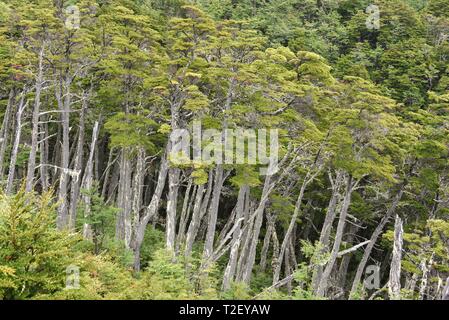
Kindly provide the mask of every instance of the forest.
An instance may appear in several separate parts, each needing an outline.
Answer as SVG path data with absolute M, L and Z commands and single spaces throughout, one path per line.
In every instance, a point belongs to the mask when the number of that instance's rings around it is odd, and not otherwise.
M 247 300 L 449 300 L 449 0 L 0 0 L 0 300 Z M 200 157 L 196 145 L 185 145 L 200 131 Z

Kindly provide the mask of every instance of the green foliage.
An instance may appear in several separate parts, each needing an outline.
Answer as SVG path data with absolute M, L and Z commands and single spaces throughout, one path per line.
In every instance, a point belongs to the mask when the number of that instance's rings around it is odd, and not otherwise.
M 20 190 L 17 194 L 11 197 L 1 195 L 0 200 L 0 258 L 2 264 L 0 279 L 0 297 L 7 299 L 28 299 L 40 294 L 48 294 L 59 290 L 63 287 L 66 267 L 77 262 L 73 249 L 80 240 L 77 235 L 57 232 L 54 226 L 55 212 L 55 206 L 51 204 L 52 196 L 49 192 L 40 196 Z

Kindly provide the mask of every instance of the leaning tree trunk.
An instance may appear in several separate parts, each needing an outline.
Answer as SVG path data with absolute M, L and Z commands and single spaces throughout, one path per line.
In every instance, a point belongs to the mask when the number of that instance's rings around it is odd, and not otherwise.
M 394 230 L 394 234 L 393 253 L 391 265 L 390 270 L 388 290 L 389 288 L 389 295 L 391 300 L 399 300 L 400 298 L 401 282 L 400 284 L 401 270 L 402 249 L 403 239 L 403 226 L 402 219 L 397 214 L 396 216 Z
M 22 125 L 22 117 L 23 113 L 27 106 L 28 100 L 25 104 L 25 96 L 26 92 L 24 91 L 20 100 L 19 105 L 17 109 L 16 120 L 16 124 L 14 140 L 11 153 L 10 161 L 9 170 L 6 188 L 6 194 L 11 194 L 12 192 L 16 168 L 15 168 L 17 160 L 19 146 L 21 137 Z
M 249 189 L 247 185 L 242 185 L 239 190 L 236 207 L 235 223 L 237 223 L 237 226 L 234 231 L 233 236 L 231 247 L 229 260 L 223 275 L 223 282 L 222 287 L 224 291 L 229 290 L 231 283 L 234 279 L 237 265 L 238 254 L 242 235 L 241 226 L 241 221 L 244 215 L 244 209 L 246 193 L 247 193 Z
M 404 190 L 402 186 L 400 190 L 396 196 L 393 202 L 387 211 L 385 215 L 377 226 L 370 239 L 370 242 L 365 249 L 364 254 L 358 266 L 352 285 L 349 297 L 351 298 L 356 292 L 359 286 L 363 272 L 376 242 L 382 231 L 387 223 L 393 215 L 402 197 Z
M 329 178 L 332 184 L 332 194 L 328 205 L 326 214 L 324 222 L 321 231 L 319 241 L 322 247 L 322 250 L 328 250 L 330 236 L 333 223 L 336 217 L 337 210 L 337 205 L 340 195 L 340 188 L 344 179 L 342 171 L 337 171 L 335 179 L 332 179 L 331 173 L 329 173 Z M 313 273 L 312 284 L 313 290 L 317 291 L 320 280 L 322 276 L 323 270 L 323 266 L 317 265 Z
M 253 230 L 252 237 L 249 248 L 246 264 L 243 271 L 243 280 L 246 284 L 250 283 L 253 267 L 255 262 L 256 255 L 257 245 L 259 241 L 259 236 L 262 224 L 265 207 L 268 200 L 269 195 L 272 191 L 271 176 L 267 175 L 265 180 L 264 187 L 262 193 L 261 199 L 254 215 L 255 217 Z
M 0 129 L 0 181 L 3 180 L 3 176 L 4 170 L 3 166 L 4 164 L 6 149 L 9 140 L 10 122 L 13 112 L 15 102 L 15 98 L 16 94 L 14 87 L 10 91 L 8 101 L 5 112 L 1 128 Z
M 194 242 L 198 233 L 199 228 L 202 217 L 203 208 L 207 205 L 208 199 L 210 195 L 212 188 L 212 179 L 213 175 L 211 170 L 208 177 L 208 183 L 205 195 L 204 194 L 204 184 L 199 186 L 196 196 L 191 221 L 188 228 L 186 237 L 186 241 L 185 250 L 184 254 L 187 259 L 190 257 L 193 247 Z
M 135 229 L 133 237 L 132 246 L 134 253 L 134 269 L 136 272 L 140 271 L 140 252 L 142 244 L 144 239 L 145 231 L 149 221 L 156 215 L 159 208 L 159 204 L 161 199 L 163 190 L 165 186 L 168 169 L 168 162 L 167 158 L 168 154 L 167 153 L 162 156 L 161 161 L 158 177 L 157 184 L 150 203 L 146 209 L 145 214 L 139 220 L 138 224 Z
M 192 202 L 191 199 L 195 197 L 196 189 L 197 191 L 197 186 L 193 186 L 193 179 L 190 177 L 185 193 L 183 204 L 179 221 L 179 225 L 178 232 L 176 239 L 176 244 L 175 253 L 176 257 L 179 253 L 181 246 L 185 239 L 185 231 L 189 217 Z M 192 185 L 193 190 L 191 195 Z
M 203 261 L 208 260 L 211 256 L 213 252 L 214 240 L 215 235 L 218 212 L 219 202 L 223 185 L 223 169 L 221 165 L 218 165 L 215 171 L 215 175 L 214 188 L 212 193 L 212 197 L 208 213 L 208 220 L 206 236 L 203 255 Z
M 346 219 L 350 203 L 351 203 L 351 197 L 353 190 L 354 185 L 352 176 L 349 175 L 346 189 L 342 207 L 338 223 L 334 242 L 330 257 L 328 262 L 324 270 L 316 292 L 317 296 L 324 297 L 327 289 L 330 276 L 336 260 L 338 256 L 339 251 L 346 222 Z
M 272 284 L 275 285 L 279 280 L 280 275 L 281 271 L 282 263 L 285 252 L 290 241 L 293 230 L 300 212 L 302 202 L 304 195 L 305 190 L 308 184 L 312 180 L 309 180 L 309 174 L 307 174 L 304 179 L 295 205 L 295 209 L 293 214 L 289 225 L 285 234 L 280 250 L 278 258 L 278 263 L 274 271 Z M 286 272 L 288 268 L 286 265 Z

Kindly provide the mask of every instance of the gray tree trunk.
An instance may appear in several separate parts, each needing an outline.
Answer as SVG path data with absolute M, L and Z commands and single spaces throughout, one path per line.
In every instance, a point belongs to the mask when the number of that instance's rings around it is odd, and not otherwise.
M 302 184 L 295 206 L 295 209 L 293 214 L 289 225 L 284 237 L 280 250 L 278 260 L 279 262 L 276 267 L 274 271 L 273 278 L 273 285 L 279 281 L 281 270 L 283 257 L 287 248 L 288 244 L 289 244 L 293 229 L 297 221 L 300 212 L 301 206 L 303 199 L 305 190 L 308 184 L 312 180 L 309 180 L 309 175 L 307 174 Z
M 156 215 L 159 208 L 159 204 L 161 199 L 163 190 L 165 186 L 168 169 L 167 153 L 161 158 L 161 162 L 158 177 L 157 184 L 150 203 L 146 209 L 145 213 L 140 219 L 138 225 L 135 229 L 134 240 L 133 238 L 132 245 L 134 253 L 134 269 L 137 273 L 140 269 L 140 252 L 142 244 L 144 239 L 145 231 L 149 221 Z
M 116 228 L 116 239 L 123 241 L 125 247 L 129 248 L 130 244 L 132 231 L 131 214 L 132 201 L 131 200 L 132 195 L 131 182 L 132 168 L 130 156 L 130 150 L 127 148 L 123 148 L 121 153 L 120 170 L 120 177 L 119 184 L 117 201 L 117 205 L 120 210 L 117 215 Z
M 93 169 L 94 155 L 97 141 L 99 132 L 99 122 L 97 121 L 94 125 L 91 142 L 89 155 L 88 158 L 84 174 L 82 183 L 82 187 L 86 190 L 91 190 L 93 186 Z M 91 208 L 91 199 L 89 195 L 85 194 L 82 198 L 84 205 L 85 210 L 84 211 L 85 217 L 89 216 Z M 90 225 L 84 222 L 83 229 L 83 236 L 85 239 L 89 239 L 92 237 L 92 233 Z M 76 215 L 74 221 L 76 223 Z
M 398 194 L 397 194 L 389 208 L 374 231 L 370 239 L 370 243 L 366 247 L 362 258 L 358 266 L 352 285 L 349 297 L 353 296 L 356 292 L 361 280 L 366 265 L 376 242 L 382 231 L 386 225 L 393 215 L 403 195 L 404 189 L 402 186 Z
M 241 224 L 241 220 L 244 215 L 244 209 L 246 193 L 250 190 L 247 185 L 244 185 L 239 188 L 239 192 L 235 212 L 236 212 L 235 219 L 235 223 L 237 223 L 237 226 L 234 231 L 228 263 L 224 272 L 223 279 L 222 289 L 225 291 L 230 289 L 231 283 L 234 280 L 235 276 L 238 258 L 239 249 L 242 235 Z
M 70 149 L 70 138 L 69 134 L 70 128 L 70 115 L 71 97 L 70 88 L 71 82 L 70 78 L 67 74 L 66 79 L 60 84 L 60 88 L 57 91 L 57 99 L 61 114 L 62 135 L 61 156 L 59 186 L 58 199 L 59 203 L 58 212 L 57 225 L 59 230 L 66 228 L 68 223 L 68 201 L 67 196 L 69 177 Z
M 203 260 L 206 260 L 210 258 L 213 252 L 214 240 L 215 235 L 218 212 L 219 202 L 223 185 L 223 169 L 221 165 L 218 165 L 215 171 L 215 178 L 211 201 L 208 212 L 208 220 L 206 236 L 203 255 Z
M 76 172 L 81 173 L 83 163 L 84 153 L 85 124 L 85 114 L 86 110 L 84 100 L 83 102 L 83 106 L 80 114 L 78 138 L 73 169 Z M 75 227 L 77 207 L 80 193 L 80 188 L 81 182 L 79 178 L 75 178 L 77 179 L 72 179 L 71 183 L 70 206 L 69 213 L 70 217 L 69 222 L 69 227 L 72 231 Z
M 35 91 L 34 106 L 32 116 L 32 120 L 31 143 L 27 170 L 25 190 L 26 192 L 30 192 L 33 188 L 33 184 L 34 176 L 36 165 L 36 156 L 38 147 L 39 127 L 39 122 L 41 99 L 41 95 L 42 87 L 44 83 L 43 76 L 44 72 L 43 67 L 44 69 L 43 63 L 45 46 L 43 44 L 39 53 L 38 62 L 38 67 L 35 85 Z
M 16 92 L 13 87 L 10 91 L 8 101 L 5 112 L 1 128 L 0 129 L 0 180 L 3 180 L 4 169 L 3 165 L 4 165 L 6 149 L 9 140 L 10 126 L 12 116 L 15 102 Z
M 28 104 L 25 100 L 26 90 L 22 94 L 17 110 L 16 119 L 16 126 L 15 131 L 14 140 L 11 153 L 9 169 L 6 188 L 6 194 L 11 194 L 13 190 L 14 179 L 16 168 L 15 168 L 17 160 L 18 153 L 21 136 L 22 126 L 22 115 Z
M 397 214 L 396 216 L 394 230 L 394 234 L 393 253 L 390 270 L 389 283 L 388 287 L 389 291 L 389 295 L 391 300 L 399 300 L 401 297 L 400 291 L 401 289 L 400 277 L 401 279 L 401 264 L 402 256 L 403 234 L 403 223 L 401 218 Z
M 335 263 L 338 256 L 339 251 L 346 222 L 346 219 L 350 203 L 351 203 L 351 197 L 353 190 L 354 185 L 353 180 L 351 175 L 349 175 L 347 180 L 347 184 L 345 194 L 341 211 L 338 223 L 334 242 L 329 260 L 324 270 L 316 292 L 317 296 L 324 297 L 327 289 L 330 276 Z
M 132 232 L 130 242 L 130 246 L 133 247 L 131 243 L 135 238 L 135 234 L 138 232 L 138 228 L 140 219 L 140 215 L 142 204 L 143 191 L 145 175 L 145 164 L 146 156 L 144 148 L 139 148 L 137 156 L 136 168 L 133 181 L 132 196 Z
M 179 221 L 179 225 L 178 232 L 176 239 L 176 243 L 175 254 L 177 256 L 181 247 L 181 246 L 185 239 L 185 230 L 186 228 L 190 210 L 190 204 L 192 203 L 191 199 L 195 197 L 197 186 L 194 185 L 192 195 L 191 191 L 193 184 L 193 180 L 194 179 L 190 178 L 186 189 L 183 204 Z

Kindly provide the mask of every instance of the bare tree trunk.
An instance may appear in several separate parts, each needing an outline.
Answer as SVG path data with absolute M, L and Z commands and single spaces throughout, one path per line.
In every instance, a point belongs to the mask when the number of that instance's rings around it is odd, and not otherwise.
M 352 257 L 352 255 L 351 254 L 348 254 L 344 255 L 340 263 L 337 275 L 338 283 L 344 293 L 345 291 L 346 284 L 346 280 L 349 264 Z M 346 242 L 350 244 L 354 242 L 355 235 L 358 229 L 359 228 L 355 225 L 351 225 L 349 229 L 349 234 L 348 234 Z
M 163 190 L 165 186 L 168 169 L 168 162 L 167 158 L 168 154 L 167 153 L 162 156 L 159 172 L 157 184 L 150 203 L 147 208 L 145 214 L 140 219 L 134 235 L 134 238 L 132 242 L 132 246 L 134 253 L 134 269 L 137 273 L 140 269 L 140 250 L 144 239 L 145 231 L 149 221 L 156 215 L 159 208 L 160 199 L 161 199 Z
M 41 96 L 42 87 L 44 83 L 43 76 L 43 65 L 44 51 L 45 45 L 43 44 L 39 53 L 38 64 L 38 68 L 35 87 L 36 88 L 34 102 L 34 106 L 32 116 L 32 120 L 31 143 L 27 171 L 25 190 L 26 192 L 30 192 L 33 188 L 33 183 L 34 175 L 36 164 L 36 155 L 38 146 L 39 118 L 40 114 Z
M 6 188 L 6 194 L 11 194 L 12 192 L 16 168 L 15 168 L 17 160 L 18 151 L 21 137 L 22 125 L 22 115 L 28 104 L 28 100 L 25 104 L 25 99 L 26 91 L 24 90 L 17 109 L 15 135 L 11 153 L 10 163 L 9 167 L 9 171 Z
M 205 205 L 207 206 L 208 199 L 212 189 L 212 179 L 213 175 L 211 170 L 208 179 L 208 183 L 206 193 L 203 198 L 204 189 L 204 185 L 200 185 L 197 192 L 192 217 L 187 233 L 186 239 L 185 254 L 184 252 L 186 258 L 189 258 L 193 249 L 193 245 L 197 235 L 202 217 L 202 213 L 204 209 Z
M 67 75 L 64 82 L 59 85 L 61 86 L 57 92 L 57 98 L 59 107 L 61 112 L 62 134 L 61 159 L 60 169 L 59 188 L 58 199 L 59 203 L 57 223 L 58 229 L 63 229 L 67 226 L 68 220 L 68 204 L 67 193 L 69 178 L 70 148 L 70 138 L 69 134 L 70 128 L 70 114 L 71 96 L 70 89 L 71 81 Z M 62 87 L 64 87 L 64 91 Z
M 336 174 L 335 179 L 332 178 L 331 173 L 329 173 L 329 179 L 331 183 L 332 187 L 332 194 L 328 206 L 324 222 L 321 230 L 319 242 L 320 242 L 323 251 L 328 249 L 330 236 L 332 228 L 333 223 L 336 217 L 337 205 L 340 195 L 340 189 L 343 182 L 344 181 L 343 172 L 339 170 Z M 312 284 L 312 288 L 316 291 L 321 280 L 323 271 L 323 266 L 320 265 L 315 268 L 313 275 Z
M 271 176 L 267 175 L 265 180 L 264 187 L 262 193 L 261 200 L 256 210 L 255 215 L 254 227 L 252 235 L 252 240 L 249 249 L 247 262 L 243 274 L 243 281 L 247 284 L 251 283 L 250 282 L 253 268 L 255 261 L 257 246 L 259 239 L 260 230 L 262 225 L 265 207 L 268 200 L 269 195 L 272 189 Z
M 5 113 L 0 131 L 0 180 L 3 180 L 4 169 L 3 167 L 5 159 L 6 148 L 9 140 L 10 122 L 13 112 L 15 102 L 16 92 L 14 87 L 10 91 L 8 101 L 6 108 Z
M 170 251 L 174 253 L 175 247 L 176 223 L 177 202 L 179 186 L 180 169 L 173 167 L 169 169 L 168 178 L 169 176 L 169 185 L 167 205 L 166 224 L 166 248 Z
M 143 148 L 139 148 L 137 158 L 136 169 L 134 177 L 133 188 L 132 195 L 133 193 L 132 208 L 132 231 L 130 243 L 135 238 L 135 234 L 138 232 L 138 228 L 140 219 L 140 214 L 142 203 L 143 189 L 144 185 L 145 171 L 145 151 Z
M 333 246 L 329 260 L 324 270 L 316 292 L 318 296 L 323 297 L 325 295 L 328 285 L 329 278 L 333 268 L 338 255 L 341 243 L 347 216 L 348 211 L 351 201 L 351 197 L 353 190 L 354 185 L 352 176 L 350 174 L 348 177 L 346 189 L 342 207 L 340 214 L 339 221 L 337 227 L 335 238 Z
M 93 167 L 94 155 L 97 141 L 99 132 L 99 122 L 97 121 L 94 125 L 92 136 L 92 140 L 91 142 L 89 155 L 84 174 L 82 184 L 83 188 L 89 191 L 93 188 Z M 84 204 L 85 209 L 84 211 L 85 217 L 89 216 L 90 212 L 91 204 L 91 200 L 90 196 L 86 194 L 82 197 Z M 86 239 L 90 239 L 92 236 L 92 232 L 91 228 L 89 224 L 85 223 L 83 226 L 83 237 Z M 74 218 L 74 222 L 76 222 L 76 215 Z
M 207 230 L 204 248 L 203 256 L 203 260 L 206 260 L 210 258 L 213 251 L 214 241 L 216 226 L 218 211 L 220 197 L 223 185 L 223 169 L 221 165 L 218 165 L 215 171 L 215 179 L 211 202 L 209 207 L 208 216 L 208 221 Z
M 78 138 L 75 157 L 75 161 L 73 169 L 76 172 L 81 173 L 83 163 L 84 151 L 85 124 L 85 115 L 86 109 L 83 100 L 83 106 L 80 114 Z M 71 186 L 69 218 L 69 228 L 73 230 L 75 227 L 77 206 L 80 192 L 80 186 L 81 182 L 79 178 L 71 180 Z
M 50 183 L 50 179 L 47 166 L 48 164 L 49 151 L 48 134 L 48 124 L 43 122 L 40 126 L 41 134 L 41 140 L 39 144 L 40 152 L 40 181 L 43 191 L 47 191 Z
M 427 264 L 426 259 L 425 259 L 421 262 L 420 267 L 422 272 L 422 276 L 419 293 L 419 297 L 420 301 L 425 299 L 426 290 L 428 286 L 428 279 L 433 263 L 434 254 L 433 252 Z
M 183 205 L 180 217 L 178 232 L 177 236 L 176 241 L 175 255 L 178 255 L 181 246 L 184 241 L 185 237 L 185 231 L 187 223 L 190 210 L 190 206 L 192 202 L 191 199 L 195 197 L 196 189 L 197 191 L 197 186 L 194 186 L 193 191 L 191 196 L 191 191 L 194 179 L 190 178 L 186 189 L 184 198 Z
M 109 151 L 109 155 L 107 165 L 104 174 L 103 182 L 102 186 L 102 190 L 101 195 L 103 199 L 106 199 L 107 197 L 107 191 L 109 184 L 109 179 L 111 168 L 114 164 L 117 158 L 114 161 L 113 158 L 114 154 L 114 150 L 113 148 Z
M 124 242 L 125 247 L 129 248 L 130 243 L 131 239 L 132 228 L 131 221 L 131 205 L 132 207 L 131 196 L 132 191 L 131 186 L 131 180 L 132 168 L 130 156 L 130 150 L 127 148 L 123 148 L 121 153 L 120 170 L 120 176 L 118 194 L 117 204 L 120 209 L 117 215 L 116 228 L 116 239 L 120 240 Z
M 298 215 L 299 215 L 302 202 L 304 195 L 305 190 L 307 186 L 311 181 L 309 178 L 309 174 L 307 174 L 303 182 L 295 205 L 295 209 L 289 225 L 284 237 L 284 239 L 281 246 L 279 255 L 278 260 L 279 262 L 274 271 L 273 278 L 273 285 L 277 283 L 279 280 L 282 264 L 283 257 L 286 249 L 291 237 L 293 229 L 297 221 Z
M 259 267 L 261 272 L 265 272 L 267 263 L 268 253 L 272 236 L 273 233 L 275 228 L 275 219 L 274 215 L 270 214 L 269 210 L 267 210 L 266 214 L 267 220 L 267 224 L 266 231 L 261 252 L 261 257 Z
M 393 202 L 377 226 L 370 239 L 370 242 L 365 249 L 364 254 L 358 266 L 352 285 L 349 297 L 353 296 L 356 292 L 361 280 L 366 265 L 376 242 L 382 231 L 387 223 L 393 215 L 402 197 L 404 190 L 402 186 L 399 192 L 394 199 Z
M 241 224 L 241 220 L 244 215 L 244 209 L 246 193 L 247 193 L 249 189 L 247 185 L 244 185 L 239 188 L 239 192 L 235 212 L 236 212 L 235 221 L 237 225 L 236 229 L 234 230 L 229 259 L 228 263 L 224 272 L 223 279 L 222 289 L 225 291 L 230 289 L 231 282 L 234 280 L 237 265 L 239 249 L 242 235 Z
M 389 295 L 391 300 L 399 300 L 401 296 L 400 294 L 401 286 L 400 280 L 401 276 L 401 265 L 402 255 L 403 233 L 403 226 L 402 219 L 396 214 L 394 232 L 393 255 L 390 269 L 389 284 L 388 286 L 389 290 Z

